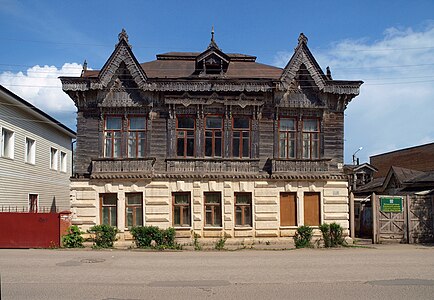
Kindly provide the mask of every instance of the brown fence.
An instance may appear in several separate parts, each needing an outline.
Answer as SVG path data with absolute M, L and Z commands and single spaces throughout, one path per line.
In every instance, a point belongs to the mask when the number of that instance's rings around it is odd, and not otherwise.
M 63 236 L 71 223 L 70 218 L 70 212 L 52 213 L 37 213 L 15 212 L 0 212 L 0 248 L 42 248 L 59 247 L 61 244 L 61 236 Z

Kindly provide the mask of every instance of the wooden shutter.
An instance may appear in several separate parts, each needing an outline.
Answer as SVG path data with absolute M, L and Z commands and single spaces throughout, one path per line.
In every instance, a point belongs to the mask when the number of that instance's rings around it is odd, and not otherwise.
M 281 193 L 280 196 L 280 220 L 281 226 L 297 226 L 297 216 L 296 193 Z
M 320 194 L 318 193 L 305 193 L 304 196 L 304 225 L 313 226 L 319 226 L 320 224 Z

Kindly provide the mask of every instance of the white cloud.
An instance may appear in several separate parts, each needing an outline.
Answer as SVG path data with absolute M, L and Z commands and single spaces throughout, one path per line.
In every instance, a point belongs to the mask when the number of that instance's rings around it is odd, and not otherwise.
M 0 83 L 6 88 L 10 90 L 25 100 L 31 103 L 40 109 L 54 117 L 72 128 L 75 128 L 75 115 L 76 109 L 73 102 L 66 93 L 62 91 L 60 79 L 59 81 L 58 76 L 79 76 L 83 67 L 76 63 L 66 63 L 59 69 L 54 66 L 42 66 L 37 65 L 30 68 L 24 73 L 22 72 L 15 73 L 8 71 L 0 74 Z
M 330 66 L 334 79 L 353 80 L 362 80 L 366 83 L 362 85 L 360 95 L 351 102 L 346 110 L 345 147 L 346 161 L 350 162 L 352 153 L 363 145 L 363 150 L 358 153 L 362 161 L 368 161 L 368 156 L 434 141 L 434 24 L 430 23 L 422 30 L 416 31 L 411 28 L 404 29 L 390 28 L 385 30 L 381 40 L 371 42 L 367 39 L 341 41 L 334 44 L 327 50 L 313 51 L 314 55 L 322 67 Z M 288 61 L 292 53 L 278 53 L 275 57 L 275 65 L 284 66 Z

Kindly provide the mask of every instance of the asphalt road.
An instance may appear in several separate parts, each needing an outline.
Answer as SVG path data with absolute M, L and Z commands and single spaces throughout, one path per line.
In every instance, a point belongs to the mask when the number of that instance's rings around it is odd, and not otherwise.
M 357 248 L 348 248 L 331 250 L 319 249 L 274 251 L 245 250 L 241 251 L 201 252 L 165 252 L 66 250 L 0 250 L 1 300 L 14 299 L 434 299 L 434 247 L 403 245 L 381 246 L 375 249 Z

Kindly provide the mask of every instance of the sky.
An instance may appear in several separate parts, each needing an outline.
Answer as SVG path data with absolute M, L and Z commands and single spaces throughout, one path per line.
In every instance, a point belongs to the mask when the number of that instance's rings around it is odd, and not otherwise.
M 373 0 L 311 1 L 270 0 L 174 1 L 122 1 L 101 0 L 87 1 L 30 1 L 0 0 L 0 84 L 54 117 L 75 131 L 76 111 L 74 104 L 62 90 L 59 76 L 79 76 L 83 62 L 87 60 L 89 69 L 100 69 L 114 50 L 118 33 L 125 27 L 135 55 L 139 62 L 154 60 L 156 54 L 174 51 L 204 51 L 209 43 L 211 27 L 215 27 L 215 38 L 222 51 L 255 55 L 260 63 L 284 67 L 293 53 L 299 35 L 302 31 L 308 38 L 308 46 L 324 71 L 328 65 L 335 80 L 362 80 L 361 92 L 348 106 L 345 112 L 345 163 L 351 163 L 353 153 L 362 147 L 357 154 L 361 162 L 369 162 L 369 156 L 408 147 L 434 142 L 434 0 L 400 1 Z

